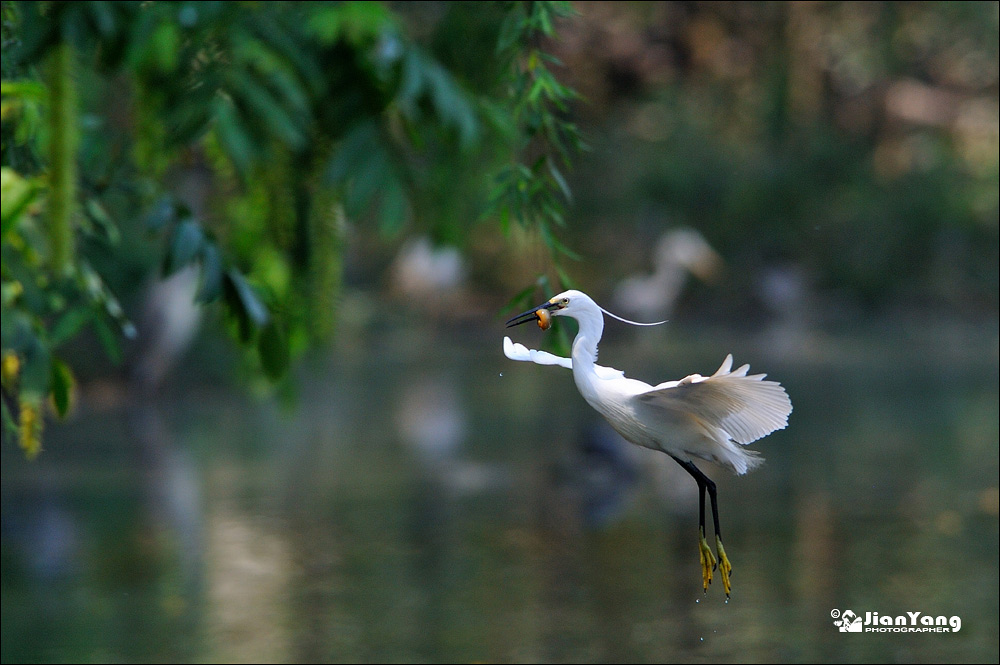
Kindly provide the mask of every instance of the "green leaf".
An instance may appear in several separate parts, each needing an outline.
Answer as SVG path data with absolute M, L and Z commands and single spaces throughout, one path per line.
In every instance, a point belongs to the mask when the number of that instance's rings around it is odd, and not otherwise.
M 288 337 L 283 323 L 274 316 L 262 330 L 258 342 L 258 349 L 263 369 L 270 379 L 276 380 L 282 377 L 287 370 L 290 362 L 290 353 Z
M 277 90 L 278 95 L 282 100 L 294 117 L 301 118 L 307 117 L 310 111 L 308 92 L 303 87 L 297 79 L 284 69 L 276 69 L 267 73 L 268 80 L 272 88 Z
M 234 269 L 230 269 L 226 274 L 226 283 L 230 286 L 237 297 L 239 306 L 242 311 L 252 323 L 259 327 L 264 326 L 269 318 L 268 310 L 258 297 L 252 286 L 246 280 L 241 273 Z
M 319 62 L 313 58 L 314 51 L 303 48 L 299 40 L 300 34 L 298 25 L 292 26 L 291 31 L 283 23 L 274 21 L 271 16 L 263 17 L 252 16 L 250 26 L 256 36 L 270 47 L 275 53 L 289 62 L 312 96 L 321 97 L 324 93 L 326 77 Z
M 44 102 L 47 98 L 47 89 L 43 84 L 37 81 L 26 80 L 12 81 L 5 80 L 0 83 L 0 91 L 5 102 L 13 98 L 19 101 L 25 101 Z
M 160 22 L 160 17 L 151 11 L 139 11 L 136 15 L 134 22 L 128 31 L 128 42 L 122 55 L 122 60 L 125 66 L 132 70 L 141 70 L 143 65 L 155 55 L 149 53 L 149 48 L 153 41 L 153 33 Z
M 244 123 L 266 128 L 269 134 L 281 140 L 294 150 L 301 148 L 305 145 L 305 134 L 296 121 L 293 110 L 287 108 L 263 85 L 251 75 L 235 70 L 227 79 L 232 96 L 238 107 L 247 109 L 254 123 Z
M 224 290 L 224 296 L 231 315 L 236 321 L 238 337 L 240 341 L 245 344 L 249 343 L 253 338 L 255 328 L 246 313 L 238 296 L 235 291 L 231 288 L 231 284 L 227 281 Z
M 420 55 L 419 51 L 414 48 L 409 48 L 403 60 L 400 83 L 397 95 L 401 105 L 412 111 L 424 86 L 424 80 Z
M 169 146 L 182 146 L 196 140 L 204 134 L 210 127 L 212 116 L 207 100 L 203 102 L 193 100 L 183 105 L 167 109 L 169 129 L 167 139 Z M 200 91 L 196 89 L 188 93 L 194 95 Z
M 16 310 L 6 310 L 0 318 L 0 339 L 4 350 L 12 350 L 24 355 L 38 342 L 33 325 L 33 317 L 22 311 Z
M 122 351 L 118 336 L 111 328 L 101 315 L 94 315 L 92 318 L 94 329 L 105 353 L 115 364 L 119 364 L 122 359 Z
M 163 272 L 165 276 L 169 275 L 184 267 L 193 261 L 198 254 L 203 244 L 204 236 L 200 226 L 193 219 L 189 218 L 179 223 L 174 230 L 170 248 L 166 258 Z
M 325 174 L 327 181 L 333 184 L 341 184 L 351 179 L 357 180 L 359 171 L 365 169 L 372 160 L 371 154 L 385 152 L 380 143 L 378 129 L 374 122 L 364 121 L 354 126 L 347 132 L 329 161 Z
M 19 299 L 24 294 L 24 288 L 22 283 L 16 280 L 8 281 L 5 279 L 0 286 L 0 305 L 5 308 L 12 307 L 15 301 Z M 6 315 L 3 320 L 6 322 Z
M 332 44 L 339 40 L 343 22 L 343 13 L 339 6 L 325 5 L 313 11 L 309 17 L 306 26 L 307 30 L 321 43 Z
M 86 3 L 86 7 L 93 26 L 95 26 L 102 37 L 107 38 L 111 36 L 115 29 L 115 17 L 110 7 L 110 3 L 103 1 L 98 0 Z
M 391 179 L 386 185 L 381 199 L 380 220 L 380 229 L 382 233 L 391 236 L 399 232 L 405 222 L 407 213 L 407 199 L 402 186 L 397 180 Z
M 572 202 L 572 193 L 565 179 L 551 158 L 546 160 L 549 170 L 549 171 L 553 179 L 561 190 L 567 201 Z
M 552 245 L 556 251 L 574 261 L 582 261 L 582 256 L 561 242 L 553 236 L 552 239 Z
M 525 37 L 526 31 L 525 26 L 523 4 L 518 2 L 507 14 L 502 23 L 499 32 L 497 40 L 496 51 L 496 55 L 502 55 Z
M 114 245 L 118 245 L 121 240 L 121 233 L 117 226 L 102 204 L 94 198 L 88 198 L 84 204 L 84 208 L 87 218 L 92 222 L 102 238 L 109 244 Z
M 3 428 L 6 434 L 14 438 L 18 436 L 18 425 L 8 407 L 6 400 L 0 400 L 0 406 L 2 406 L 2 418 Z
M 170 196 L 163 196 L 155 203 L 143 221 L 150 231 L 159 231 L 169 222 L 174 220 L 177 212 L 175 203 Z
M 557 263 L 555 263 L 554 267 L 563 287 L 568 288 L 575 288 L 575 282 L 569 275 L 562 266 Z
M 75 380 L 71 370 L 67 364 L 57 358 L 52 358 L 51 365 L 51 392 L 56 412 L 60 418 L 65 418 L 69 411 L 72 400 L 72 396 Z
M 525 303 L 529 302 L 536 288 L 535 284 L 527 287 L 516 294 L 501 308 L 500 313 L 502 315 L 514 310 L 524 308 Z
M 178 65 L 178 54 L 180 50 L 180 42 L 182 37 L 176 25 L 168 21 L 157 25 L 149 37 L 148 47 L 145 51 L 147 63 L 160 73 L 169 74 L 175 71 Z
M 195 300 L 200 303 L 209 303 L 215 301 L 220 296 L 223 286 L 223 273 L 222 258 L 220 252 L 215 244 L 211 242 L 205 242 L 202 247 L 200 259 L 201 265 L 201 278 L 198 292 Z
M 349 187 L 344 202 L 350 214 L 359 215 L 366 211 L 379 191 L 385 187 L 392 176 L 391 169 L 391 159 L 384 146 L 380 141 L 375 141 L 363 155 L 359 157 L 355 165 Z
M 253 143 L 231 104 L 223 99 L 216 105 L 215 120 L 215 132 L 222 148 L 240 175 L 245 176 L 250 170 L 255 154 Z
M 82 328 L 86 324 L 90 321 L 93 315 L 92 311 L 86 307 L 78 306 L 69 309 L 60 317 L 52 327 L 49 334 L 49 342 L 52 348 L 56 348 L 60 345 L 76 335 Z
M 50 388 L 51 362 L 51 355 L 47 347 L 36 338 L 32 338 L 29 344 L 22 354 L 22 362 L 20 380 L 20 385 L 22 393 L 41 397 L 48 394 Z
M 546 36 L 551 37 L 554 32 L 553 26 L 551 21 L 551 17 L 545 6 L 541 4 L 535 5 L 538 9 L 538 22 L 540 29 Z
M 5 167 L 0 170 L 0 193 L 2 197 L 0 201 L 0 233 L 5 240 L 10 230 L 14 228 L 24 212 L 36 197 L 37 189 L 35 185 L 10 168 Z
M 547 275 L 545 274 L 540 274 L 536 281 L 537 286 L 541 288 L 546 297 L 551 297 L 555 295 L 555 292 Z

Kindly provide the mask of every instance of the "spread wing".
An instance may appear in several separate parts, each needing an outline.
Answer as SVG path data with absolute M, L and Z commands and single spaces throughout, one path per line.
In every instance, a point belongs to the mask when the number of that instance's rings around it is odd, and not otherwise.
M 505 356 L 512 360 L 518 361 L 533 362 L 540 365 L 558 365 L 572 370 L 572 359 L 559 356 L 543 351 L 530 349 L 519 343 L 513 343 L 509 336 L 504 336 L 503 347 Z M 624 375 L 622 371 L 612 368 L 595 365 L 595 372 L 599 378 L 604 379 L 620 378 Z
M 513 343 L 509 336 L 504 336 L 503 347 L 505 356 L 511 360 L 533 362 L 540 365 L 558 365 L 572 370 L 572 360 L 568 358 L 557 356 L 548 352 L 530 349 L 519 343 Z
M 654 407 L 693 415 L 707 424 L 724 431 L 732 440 L 745 445 L 787 425 L 787 419 L 792 410 L 790 399 L 782 386 L 774 381 L 764 381 L 766 374 L 748 375 L 749 365 L 744 365 L 731 372 L 733 358 L 730 354 L 716 373 L 708 377 L 695 374 L 680 380 L 661 384 L 636 397 L 639 401 Z

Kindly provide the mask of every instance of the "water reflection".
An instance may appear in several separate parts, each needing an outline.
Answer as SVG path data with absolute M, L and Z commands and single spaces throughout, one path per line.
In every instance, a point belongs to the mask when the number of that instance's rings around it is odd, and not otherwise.
M 997 659 L 998 390 L 996 334 L 949 343 L 935 332 L 911 331 L 813 341 L 810 353 L 781 355 L 771 348 L 715 332 L 647 348 L 627 338 L 606 340 L 601 352 L 618 367 L 637 350 L 649 356 L 625 370 L 653 378 L 712 368 L 721 349 L 763 362 L 788 388 L 796 407 L 789 427 L 759 446 L 769 463 L 741 479 L 717 473 L 734 573 L 734 598 L 727 605 L 719 588 L 701 594 L 689 478 L 660 477 L 670 467 L 616 441 L 593 420 L 566 372 L 532 372 L 504 362 L 497 338 L 461 339 L 433 329 L 403 336 L 390 329 L 368 339 L 362 353 L 335 356 L 301 377 L 301 405 L 290 415 L 205 386 L 189 386 L 147 404 L 82 410 L 69 425 L 49 429 L 46 453 L 29 465 L 12 445 L 3 445 L 2 660 L 488 661 L 980 661 Z M 957 635 L 841 635 L 832 624 L 832 608 L 897 615 L 908 611 L 961 616 L 963 629 Z

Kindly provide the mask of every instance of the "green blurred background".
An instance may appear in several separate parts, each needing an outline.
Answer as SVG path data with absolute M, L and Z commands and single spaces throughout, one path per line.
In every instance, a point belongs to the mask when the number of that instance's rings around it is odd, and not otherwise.
M 118 661 L 997 662 L 998 654 L 998 7 L 998 3 L 198 3 L 3 3 L 3 232 L 2 661 Z M 755 444 L 769 463 L 740 479 L 712 467 L 734 570 L 732 599 L 699 584 L 694 483 L 667 458 L 628 447 L 579 398 L 568 371 L 510 362 L 501 353 L 504 314 L 573 286 L 619 314 L 671 322 L 655 330 L 607 326 L 601 361 L 651 383 L 714 370 L 728 352 L 785 385 L 795 406 L 787 428 Z M 952 634 L 840 634 L 833 610 L 962 617 L 962 629 Z M 572 325 L 548 333 L 518 327 L 514 341 L 564 352 Z

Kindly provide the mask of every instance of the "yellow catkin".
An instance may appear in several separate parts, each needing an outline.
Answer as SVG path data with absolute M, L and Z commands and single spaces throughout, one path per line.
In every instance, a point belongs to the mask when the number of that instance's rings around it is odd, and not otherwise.
M 44 421 L 39 402 L 33 399 L 21 397 L 20 404 L 19 443 L 23 450 L 26 457 L 30 460 L 35 458 L 42 451 L 41 440 Z
M 13 386 L 15 386 L 19 376 L 21 366 L 20 359 L 17 354 L 12 351 L 6 351 L 0 361 L 0 379 L 4 388 L 9 390 L 13 390 Z

